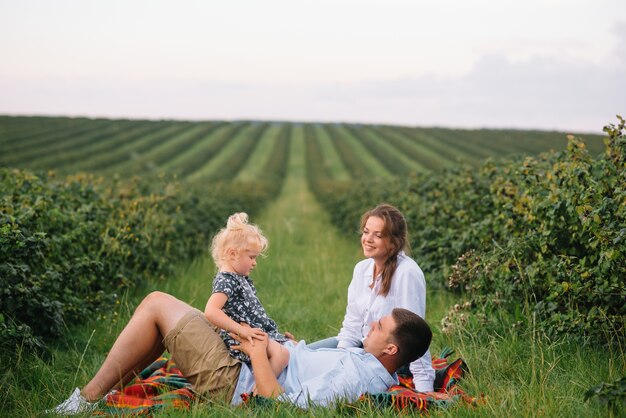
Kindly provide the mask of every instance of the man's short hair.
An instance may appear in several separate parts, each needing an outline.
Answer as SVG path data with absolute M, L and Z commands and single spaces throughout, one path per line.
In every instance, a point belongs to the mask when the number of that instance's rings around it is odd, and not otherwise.
M 400 366 L 411 362 L 423 356 L 427 351 L 432 339 L 432 332 L 427 322 L 418 315 L 406 309 L 400 308 L 395 308 L 392 312 L 392 316 L 396 324 L 396 328 L 392 334 L 394 341 L 398 348 L 398 365 Z

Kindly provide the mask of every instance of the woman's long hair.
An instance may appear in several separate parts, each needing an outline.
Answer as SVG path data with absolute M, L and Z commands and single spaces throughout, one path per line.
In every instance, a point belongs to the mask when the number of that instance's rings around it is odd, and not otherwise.
M 390 289 L 393 276 L 397 267 L 398 258 L 398 254 L 403 250 L 408 253 L 410 249 L 409 246 L 407 224 L 403 215 L 398 209 L 391 205 L 387 204 L 381 204 L 376 207 L 364 213 L 361 219 L 361 231 L 363 230 L 368 219 L 373 216 L 381 218 L 384 223 L 382 234 L 384 238 L 388 238 L 389 242 L 388 254 L 381 273 L 382 279 L 379 294 L 383 296 L 387 295 Z

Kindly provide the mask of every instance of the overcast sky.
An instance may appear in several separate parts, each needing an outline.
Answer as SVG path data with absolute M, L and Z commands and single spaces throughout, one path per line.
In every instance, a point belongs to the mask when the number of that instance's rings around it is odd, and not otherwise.
M 0 0 L 0 114 L 31 114 L 109 117 L 196 119 L 245 119 L 387 123 L 420 126 L 534 128 L 598 133 L 619 114 L 626 117 L 626 1 L 622 0 L 337 0 L 177 1 L 155 0 Z

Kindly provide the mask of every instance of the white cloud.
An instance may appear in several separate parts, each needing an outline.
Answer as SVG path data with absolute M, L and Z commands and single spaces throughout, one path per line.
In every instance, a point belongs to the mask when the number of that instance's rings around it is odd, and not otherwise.
M 118 117 L 309 120 L 479 127 L 555 128 L 567 130 L 598 131 L 618 113 L 625 114 L 626 23 L 614 21 L 626 7 L 622 0 L 584 0 L 472 1 L 443 0 L 439 2 L 328 0 L 294 2 L 283 0 L 254 1 L 238 0 L 216 4 L 193 0 L 182 4 L 165 1 L 48 1 L 0 2 L 0 114 L 61 114 Z
M 615 47 L 609 57 L 608 62 L 609 65 L 614 65 L 619 68 L 620 67 L 624 69 L 626 68 L 626 21 L 617 21 L 613 26 L 611 32 L 619 39 Z

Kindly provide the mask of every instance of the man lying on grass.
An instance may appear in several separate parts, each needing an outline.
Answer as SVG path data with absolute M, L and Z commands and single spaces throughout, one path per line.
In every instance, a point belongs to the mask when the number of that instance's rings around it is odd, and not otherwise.
M 352 401 L 366 393 L 380 393 L 397 383 L 395 371 L 403 365 L 422 356 L 428 349 L 432 336 L 429 326 L 423 319 L 408 310 L 397 308 L 389 315 L 371 323 L 371 329 L 361 348 L 310 350 L 304 342 L 285 344 L 290 353 L 289 365 L 277 379 L 269 364 L 266 347 L 268 338 L 255 341 L 254 345 L 242 339 L 237 347 L 251 358 L 251 368 L 230 356 L 221 338 L 202 312 L 168 294 L 154 291 L 144 299 L 116 340 L 99 371 L 82 390 L 76 389 L 69 398 L 50 412 L 71 415 L 95 409 L 99 400 L 116 385 L 126 384 L 140 371 L 155 360 L 167 349 L 180 370 L 190 382 L 196 392 L 212 399 L 224 399 L 235 405 L 241 403 L 241 394 L 252 392 L 260 396 L 276 398 L 304 407 L 315 405 L 327 405 L 337 400 Z

